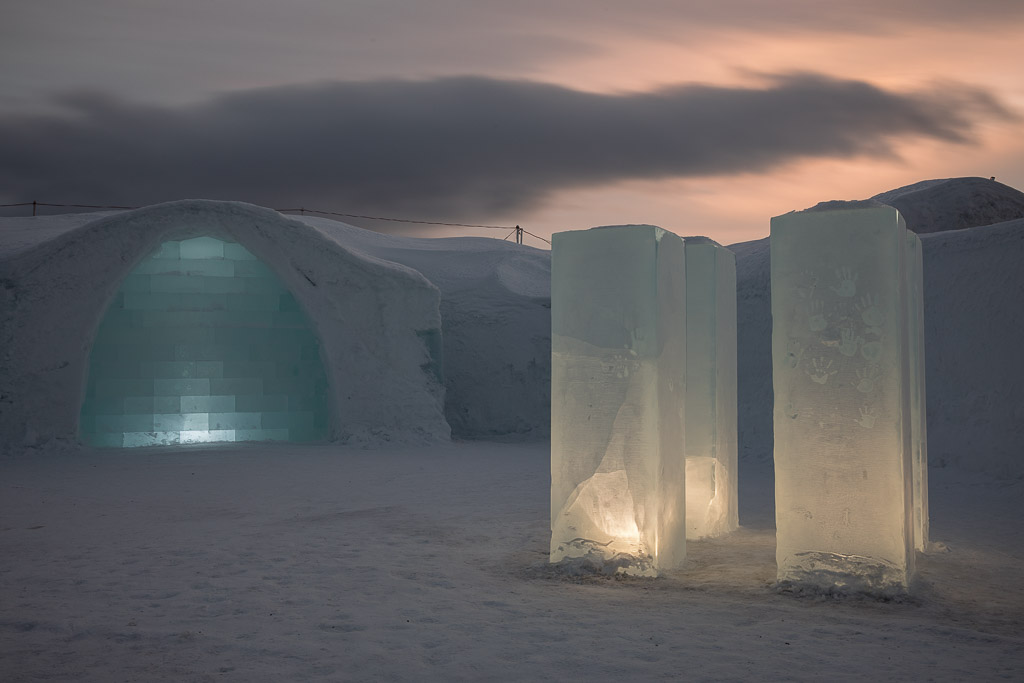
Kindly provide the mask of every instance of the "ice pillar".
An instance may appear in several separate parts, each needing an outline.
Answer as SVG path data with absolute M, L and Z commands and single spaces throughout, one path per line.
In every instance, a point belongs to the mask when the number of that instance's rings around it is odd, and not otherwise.
M 686 515 L 688 539 L 718 536 L 738 528 L 737 480 L 737 414 L 736 281 L 735 258 L 732 252 L 706 237 L 685 237 L 686 283 Z
M 685 557 L 685 472 L 684 419 L 686 340 L 685 258 L 682 239 L 655 226 L 617 226 L 554 234 L 552 253 L 552 312 L 551 561 L 597 553 L 631 574 L 650 575 L 679 566 Z
M 926 551 L 929 540 L 929 526 L 926 409 L 923 278 L 923 253 L 921 240 L 916 234 L 907 230 L 907 289 L 909 301 L 908 322 L 910 357 L 909 373 L 911 386 L 910 395 L 913 484 L 913 509 L 915 548 L 920 551 Z
M 913 389 L 922 384 L 918 333 L 910 320 L 917 320 L 915 297 L 909 287 L 915 267 L 907 249 L 911 241 L 902 218 L 893 207 L 793 213 L 772 219 L 771 232 L 775 457 L 778 577 L 780 582 L 819 588 L 882 593 L 905 590 L 914 568 L 915 530 L 914 508 L 923 493 L 923 470 L 915 467 Z

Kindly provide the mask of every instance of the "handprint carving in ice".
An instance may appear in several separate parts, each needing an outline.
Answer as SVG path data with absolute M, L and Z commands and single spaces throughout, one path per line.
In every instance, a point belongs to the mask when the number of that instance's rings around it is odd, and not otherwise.
M 856 282 L 858 278 L 858 273 L 854 271 L 849 267 L 844 266 L 835 270 L 835 274 L 839 285 L 830 287 L 838 296 L 847 298 L 855 296 L 857 291 Z
M 867 429 L 873 429 L 877 416 L 874 409 L 870 406 L 862 406 L 860 409 L 860 417 L 857 421 L 858 424 Z
M 776 483 L 778 576 L 781 582 L 873 592 L 904 590 L 913 570 L 915 535 L 912 509 L 922 496 L 923 485 L 904 486 L 914 467 L 908 446 L 911 421 L 908 387 L 919 380 L 910 378 L 908 323 L 905 314 L 921 296 L 908 291 L 906 269 L 907 230 L 896 209 L 877 207 L 794 213 L 772 219 L 771 245 Z M 859 500 L 843 512 L 834 508 L 840 500 Z M 808 281 L 822 282 L 825 286 L 808 289 Z M 802 355 L 794 355 L 793 349 L 807 349 Z
M 821 358 L 815 358 L 812 362 L 812 367 L 808 372 L 812 381 L 818 384 L 825 384 L 829 379 L 839 371 L 832 369 L 833 364 L 833 360 L 825 360 Z
M 876 381 L 879 377 L 879 370 L 877 365 L 870 365 L 856 371 L 857 382 L 856 386 L 857 390 L 868 395 L 874 391 Z

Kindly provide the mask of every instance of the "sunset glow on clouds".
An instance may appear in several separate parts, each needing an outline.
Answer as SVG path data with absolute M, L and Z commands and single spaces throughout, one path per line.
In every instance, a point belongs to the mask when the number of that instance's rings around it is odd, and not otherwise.
M 0 93 L 0 203 L 28 200 L 136 204 L 190 196 L 240 199 L 273 206 L 299 203 L 331 211 L 520 225 L 539 234 L 611 223 L 653 222 L 681 234 L 706 234 L 726 244 L 767 235 L 769 217 L 829 199 L 856 199 L 929 178 L 979 175 L 1024 188 L 1024 79 L 1018 67 L 1024 4 L 1008 2 L 758 2 L 735 0 L 715 3 L 644 0 L 624 6 L 580 1 L 503 3 L 411 0 L 179 3 L 141 9 L 128 0 L 32 2 L 17 0 L 0 30 L 0 56 L 7 67 Z M 446 76 L 471 76 L 470 81 L 436 81 Z

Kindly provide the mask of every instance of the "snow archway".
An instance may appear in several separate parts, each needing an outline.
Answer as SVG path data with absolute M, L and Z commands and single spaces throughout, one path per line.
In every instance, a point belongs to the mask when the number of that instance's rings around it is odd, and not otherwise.
M 164 243 L 201 245 L 203 236 L 216 236 L 230 252 L 242 246 L 256 259 L 236 259 L 242 270 L 262 264 L 292 296 L 307 317 L 326 375 L 326 416 L 322 425 L 314 409 L 312 433 L 307 422 L 289 424 L 289 438 L 317 438 L 352 443 L 370 443 L 383 441 L 426 442 L 449 439 L 450 429 L 444 417 L 444 388 L 440 378 L 440 294 L 436 286 L 414 269 L 364 253 L 343 234 L 333 234 L 262 208 L 234 202 L 185 200 L 99 217 L 74 217 L 48 231 L 44 222 L 26 246 L 0 253 L 0 449 L 84 440 L 96 444 L 95 435 L 120 431 L 100 424 L 118 413 L 98 408 L 96 400 L 107 390 L 94 383 L 89 397 L 92 346 L 106 334 L 100 326 L 112 302 L 133 286 L 132 274 Z M 183 416 L 208 414 L 205 431 L 243 431 L 242 438 L 275 438 L 283 432 L 255 434 L 253 414 L 260 414 L 260 430 L 279 429 L 281 413 L 270 400 L 255 409 L 255 393 L 240 389 L 209 394 L 208 410 L 199 410 L 200 401 L 182 403 L 184 397 L 203 397 L 201 392 L 177 394 L 177 411 L 160 398 L 155 379 L 178 381 L 189 377 L 122 377 L 151 383 L 152 393 L 120 393 L 123 411 L 128 396 L 153 401 L 153 427 L 143 418 L 138 429 L 130 425 L 119 432 L 147 435 L 130 437 L 143 443 L 173 441 L 173 435 L 158 436 L 158 432 L 177 433 L 177 441 L 194 439 L 203 419 Z M 210 426 L 209 418 L 235 412 L 225 430 Z M 159 315 L 182 318 L 211 312 L 163 310 Z M 235 410 L 226 410 L 211 397 L 235 396 Z M 174 363 L 180 359 L 166 356 L 144 361 Z M 230 318 L 244 313 L 227 309 L 217 314 Z M 235 278 L 224 278 L 220 286 L 238 286 Z M 232 357 L 227 363 L 262 362 Z M 295 312 L 278 309 L 280 320 Z M 227 259 L 207 261 L 224 268 Z M 282 396 L 276 389 L 260 395 Z M 188 373 L 190 367 L 166 366 Z
M 317 337 L 294 297 L 272 270 L 241 245 L 230 240 L 204 236 L 164 242 L 126 276 L 100 324 L 91 352 L 87 385 L 80 420 L 82 440 L 96 446 L 139 446 L 184 443 L 263 440 L 304 441 L 322 440 L 327 437 L 328 389 Z

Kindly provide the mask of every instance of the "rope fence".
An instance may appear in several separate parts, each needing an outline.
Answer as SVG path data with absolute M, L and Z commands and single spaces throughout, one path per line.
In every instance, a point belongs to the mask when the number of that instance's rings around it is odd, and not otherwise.
M 419 220 L 326 211 L 301 207 L 299 208 L 272 209 L 280 213 L 297 213 L 301 215 L 311 214 L 421 225 L 429 225 L 466 228 L 506 230 L 511 231 L 502 239 L 506 241 L 514 235 L 517 244 L 523 244 L 524 235 L 528 235 L 549 245 L 552 244 L 549 240 L 524 229 L 520 225 L 510 226 L 505 226 Z M 131 206 L 68 204 L 61 204 L 34 201 L 8 204 L 0 204 L 0 208 L 32 207 L 32 216 L 36 216 L 38 207 L 75 208 L 120 210 L 133 210 L 141 207 Z

